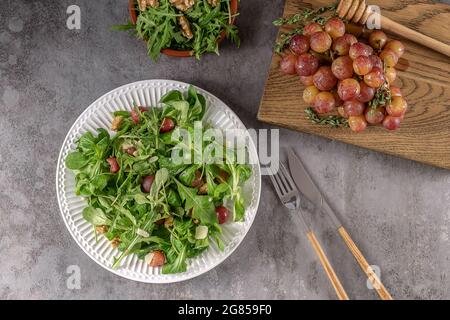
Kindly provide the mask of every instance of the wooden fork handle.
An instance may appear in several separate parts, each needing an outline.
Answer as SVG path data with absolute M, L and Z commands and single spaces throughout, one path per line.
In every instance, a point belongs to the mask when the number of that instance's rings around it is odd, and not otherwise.
M 432 49 L 445 55 L 450 57 L 450 46 L 444 43 L 420 33 L 415 31 L 400 24 L 386 17 L 381 16 L 381 25 L 383 29 L 391 32 L 399 36 L 401 36 L 415 42 Z
M 307 236 L 323 267 L 335 290 L 339 300 L 350 300 L 336 274 L 324 252 L 313 232 L 309 231 L 307 234 Z
M 347 232 L 344 227 L 340 227 L 338 230 L 341 236 L 349 249 L 352 253 L 355 258 L 363 271 L 367 276 L 370 281 L 371 281 L 373 286 L 382 300 L 393 300 L 393 299 L 376 274 L 366 260 L 360 251 Z

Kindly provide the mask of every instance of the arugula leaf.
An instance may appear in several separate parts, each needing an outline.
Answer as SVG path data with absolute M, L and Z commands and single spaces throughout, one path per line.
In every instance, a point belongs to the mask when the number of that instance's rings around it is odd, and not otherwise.
M 166 198 L 169 205 L 175 208 L 181 207 L 181 199 L 178 193 L 174 188 L 170 188 Z
M 197 165 L 193 165 L 188 167 L 180 173 L 179 178 L 179 179 L 184 185 L 188 186 L 192 186 L 193 181 L 196 179 L 196 175 L 195 177 L 196 172 L 199 168 L 199 166 Z
M 189 114 L 189 118 L 193 121 L 202 119 L 205 112 L 206 106 L 206 101 L 203 95 L 199 95 L 196 91 L 193 86 L 189 86 L 188 91 L 188 99 L 190 107 Z
M 133 23 L 129 22 L 128 24 L 120 25 L 116 25 L 111 27 L 111 30 L 116 31 L 126 31 L 130 30 L 135 29 L 135 25 Z
M 116 205 L 114 207 L 117 211 L 125 216 L 133 225 L 137 225 L 137 223 L 136 219 L 130 211 L 122 206 Z
M 150 196 L 152 199 L 156 199 L 158 193 L 167 181 L 168 181 L 169 177 L 169 172 L 166 168 L 162 168 L 157 171 L 152 187 L 151 185 Z
M 89 206 L 85 208 L 84 207 L 82 214 L 84 219 L 92 224 L 96 226 L 99 225 L 107 225 L 111 224 L 111 222 L 100 208 L 96 208 Z
M 107 174 L 102 174 L 95 176 L 91 181 L 91 183 L 94 188 L 94 190 L 101 191 L 107 186 L 109 179 L 110 176 Z
M 172 101 L 168 103 L 167 104 L 171 106 L 176 110 L 179 112 L 178 121 L 178 122 L 180 126 L 184 126 L 188 120 L 189 104 L 187 101 L 181 100 L 179 101 Z
M 65 162 L 67 168 L 73 170 L 81 169 L 83 167 L 87 164 L 88 160 L 86 156 L 79 152 L 72 152 L 67 155 Z
M 161 97 L 160 102 L 164 104 L 168 104 L 171 102 L 175 101 L 179 101 L 184 100 L 183 95 L 180 91 L 176 90 L 172 90 L 170 91 Z
M 197 195 L 198 190 L 195 188 L 186 187 L 185 185 L 176 179 L 173 179 L 177 185 L 179 194 L 183 202 L 185 202 L 185 210 L 188 211 L 192 209 L 192 218 L 200 220 L 203 224 L 211 224 L 217 222 L 217 218 L 214 205 L 209 196 L 203 196 Z
M 187 268 L 187 266 L 186 262 L 187 254 L 186 246 L 183 246 L 179 252 L 177 252 L 177 255 L 175 259 L 172 263 L 165 264 L 162 269 L 162 273 L 165 274 L 176 273 L 185 272 Z
M 227 194 L 230 190 L 230 186 L 226 183 L 220 183 L 214 190 L 214 195 L 213 193 L 214 198 L 223 198 L 225 194 Z

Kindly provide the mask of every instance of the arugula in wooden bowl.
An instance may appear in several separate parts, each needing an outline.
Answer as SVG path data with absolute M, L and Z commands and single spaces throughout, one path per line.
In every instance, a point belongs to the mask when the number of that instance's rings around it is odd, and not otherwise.
M 115 30 L 132 30 L 135 35 L 147 43 L 148 54 L 155 62 L 159 57 L 160 53 L 180 57 L 186 57 L 195 56 L 198 60 L 204 53 L 214 53 L 219 54 L 219 44 L 224 38 L 228 38 L 239 47 L 240 41 L 237 27 L 233 24 L 237 15 L 238 0 L 129 0 L 129 7 L 131 22 L 126 25 L 115 26 Z

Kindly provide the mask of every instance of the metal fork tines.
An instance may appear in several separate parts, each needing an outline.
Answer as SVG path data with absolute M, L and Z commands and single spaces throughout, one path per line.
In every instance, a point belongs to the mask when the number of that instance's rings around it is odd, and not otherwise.
M 290 174 L 282 162 L 280 163 L 280 167 L 277 173 L 270 171 L 271 175 L 269 176 L 273 184 L 277 194 L 284 206 L 289 209 L 293 215 L 295 220 L 300 223 L 305 232 L 327 275 L 339 299 L 343 300 L 347 300 L 349 299 L 342 285 L 318 241 L 314 233 L 306 222 L 301 211 L 299 210 L 300 206 L 300 194 Z
M 295 184 L 283 163 L 281 163 L 278 172 L 269 171 L 273 174 L 269 176 L 271 180 L 277 194 L 282 203 L 285 207 L 291 211 L 297 211 L 300 207 L 300 194 Z M 308 232 L 310 229 L 305 220 L 301 212 L 293 212 L 293 214 L 297 215 L 304 230 L 304 231 Z

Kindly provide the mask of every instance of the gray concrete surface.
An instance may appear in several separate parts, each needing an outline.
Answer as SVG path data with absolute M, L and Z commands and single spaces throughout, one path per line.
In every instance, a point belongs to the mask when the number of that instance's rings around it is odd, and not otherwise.
M 127 34 L 110 31 L 110 26 L 127 21 L 126 1 L 90 1 L 86 0 L 38 1 L 17 0 L 0 2 L 0 257 L 0 299 L 215 299 L 334 299 L 335 295 L 305 238 L 294 225 L 276 198 L 268 179 L 264 177 L 261 205 L 255 222 L 241 246 L 220 266 L 198 278 L 178 284 L 162 285 L 141 284 L 123 279 L 104 270 L 84 254 L 69 235 L 60 216 L 55 193 L 55 172 L 57 156 L 65 135 L 79 114 L 95 99 L 115 87 L 141 79 L 164 78 L 190 82 L 212 92 L 234 109 L 248 127 L 270 128 L 255 119 L 266 76 L 276 32 L 270 22 L 281 14 L 283 1 L 262 0 L 242 1 L 239 22 L 243 46 L 238 50 L 226 42 L 222 47 L 221 57 L 210 55 L 200 60 L 162 58 L 156 65 L 149 60 L 142 43 Z M 394 297 L 404 299 L 450 299 L 450 172 L 343 144 L 283 129 L 280 133 L 282 144 L 295 147 L 369 261 L 381 268 L 382 279 Z M 364 275 L 324 217 L 314 216 L 315 227 L 328 254 L 351 298 L 376 299 L 375 291 L 367 289 Z M 66 9 L 71 3 L 81 6 L 82 30 L 76 31 L 66 29 Z M 66 285 L 68 265 L 79 265 L 82 277 L 80 290 L 69 290 Z

